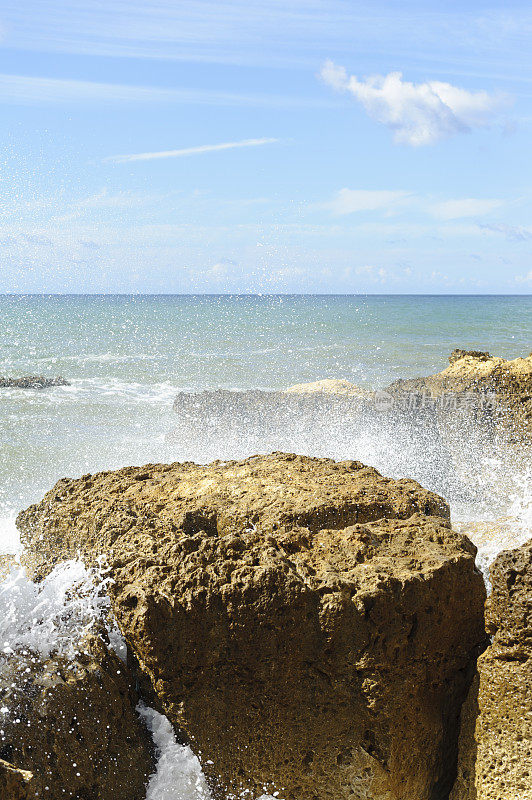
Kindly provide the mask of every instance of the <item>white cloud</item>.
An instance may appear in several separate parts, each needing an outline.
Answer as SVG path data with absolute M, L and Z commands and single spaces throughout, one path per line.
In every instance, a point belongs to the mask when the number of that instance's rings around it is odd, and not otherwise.
M 276 138 L 262 138 L 260 139 L 251 139 L 234 142 L 229 142 L 212 145 L 203 145 L 194 147 L 175 150 L 111 156 L 103 160 L 117 163 L 124 163 L 160 159 L 182 157 L 210 152 L 239 148 L 261 146 L 267 144 L 278 143 L 280 140 Z
M 368 190 L 341 188 L 332 199 L 316 207 L 330 211 L 334 215 L 341 216 L 366 211 L 377 211 L 382 212 L 387 216 L 397 215 L 406 209 L 429 215 L 443 221 L 483 216 L 503 206 L 506 202 L 502 199 L 470 198 L 455 198 L 435 202 L 433 197 L 410 193 L 406 191 L 388 190 Z
M 355 272 L 358 275 L 367 276 L 371 281 L 381 283 L 385 283 L 389 277 L 396 277 L 390 275 L 386 269 L 377 267 L 372 265 L 366 265 L 356 269 Z
M 333 199 L 322 206 L 336 215 L 345 215 L 362 211 L 385 210 L 390 210 L 403 202 L 409 197 L 409 193 L 403 191 L 375 190 L 355 190 L 344 188 L 337 193 Z
M 532 270 L 531 270 L 526 274 L 520 275 L 516 275 L 515 278 L 516 283 L 521 283 L 519 284 L 527 283 L 531 283 L 532 285 Z
M 471 92 L 444 82 L 433 81 L 417 84 L 403 80 L 401 72 L 392 72 L 385 76 L 376 75 L 360 81 L 356 76 L 349 76 L 344 68 L 327 61 L 322 68 L 320 76 L 330 86 L 337 91 L 348 91 L 361 104 L 372 119 L 385 125 L 393 131 L 396 142 L 416 146 L 433 144 L 452 135 L 488 125 L 507 102 L 503 95 L 491 94 L 485 91 Z
M 238 269 L 238 266 L 235 261 L 228 259 L 222 259 L 206 269 L 205 274 L 209 277 L 216 280 L 223 280 L 234 274 L 238 271 L 239 275 L 242 271 Z
M 434 204 L 430 208 L 431 214 L 437 218 L 445 220 L 482 216 L 489 213 L 494 210 L 499 208 L 504 204 L 502 200 L 495 199 L 462 198 L 464 199 L 453 199 Z

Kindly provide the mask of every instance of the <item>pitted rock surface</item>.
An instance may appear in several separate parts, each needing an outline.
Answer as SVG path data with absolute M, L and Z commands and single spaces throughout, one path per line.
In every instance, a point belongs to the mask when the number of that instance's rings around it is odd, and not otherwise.
M 478 671 L 462 713 L 462 723 L 458 777 L 451 800 L 532 800 L 532 541 L 517 549 L 501 553 L 492 566 L 490 574 L 493 590 L 486 604 L 486 620 L 488 631 L 493 637 L 492 644 L 478 660 Z
M 76 657 L 52 656 L 44 661 L 36 654 L 26 651 L 3 658 L 0 668 L 0 701 L 5 710 L 0 725 L 0 753 L 19 769 L 30 770 L 28 800 L 144 800 L 149 777 L 154 768 L 153 747 L 151 737 L 135 711 L 135 693 L 125 665 L 105 645 L 97 636 L 88 636 Z
M 447 503 L 410 480 L 390 480 L 358 462 L 341 462 L 281 454 L 205 466 L 190 464 L 150 465 L 59 482 L 41 503 L 20 514 L 18 524 L 31 551 L 35 574 L 45 574 L 55 560 L 81 552 L 89 561 L 106 552 L 114 581 L 111 588 L 113 611 L 131 649 L 167 716 L 192 744 L 219 797 L 278 793 L 286 800 L 445 800 L 454 779 L 459 715 L 479 645 L 484 641 L 483 608 L 485 589 L 474 563 L 475 549 L 466 537 L 451 531 Z
M 441 372 L 427 377 L 397 380 L 388 387 L 387 391 L 394 395 L 401 395 L 405 393 L 422 393 L 434 399 L 449 393 L 484 396 L 487 400 L 486 409 L 494 413 L 500 422 L 507 425 L 514 435 L 530 443 L 532 436 L 532 353 L 526 357 L 507 360 L 500 357 L 492 356 L 487 352 L 471 351 L 455 349 L 449 359 L 449 365 Z

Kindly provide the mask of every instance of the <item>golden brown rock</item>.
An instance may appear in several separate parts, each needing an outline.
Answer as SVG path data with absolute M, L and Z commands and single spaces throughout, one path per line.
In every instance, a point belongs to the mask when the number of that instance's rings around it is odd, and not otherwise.
M 3 800 L 30 800 L 30 798 L 35 796 L 33 792 L 32 780 L 33 776 L 31 772 L 18 769 L 4 760 L 0 759 L 0 798 Z
M 116 545 L 115 554 L 123 544 L 128 547 L 133 534 L 142 533 L 157 539 L 206 530 L 211 535 L 240 531 L 259 522 L 263 530 L 310 525 L 314 528 L 340 527 L 385 517 L 406 518 L 417 512 L 449 519 L 449 507 L 443 499 L 411 480 L 391 480 L 359 462 L 339 462 L 281 453 L 250 458 L 240 462 L 215 462 L 207 467 L 191 463 L 154 464 L 60 480 L 39 504 L 33 505 L 18 516 L 17 523 L 34 576 L 43 577 L 51 571 L 55 563 L 83 554 L 90 562 Z
M 74 659 L 54 655 L 44 662 L 36 655 L 28 651 L 10 656 L 1 666 L 0 675 L 1 704 L 4 709 L 0 725 L 0 753 L 16 766 L 31 770 L 35 776 L 31 783 L 31 798 L 42 800 L 60 800 L 66 798 L 89 800 L 144 800 L 148 778 L 153 768 L 152 740 L 135 711 L 135 697 L 124 664 L 94 635 L 84 642 L 84 649 Z
M 49 568 L 52 553 L 66 559 L 79 550 L 90 559 L 107 552 L 114 581 L 111 590 L 114 614 L 170 720 L 186 734 L 220 796 L 250 790 L 252 798 L 277 789 L 285 800 L 444 800 L 454 778 L 459 713 L 478 646 L 484 636 L 483 618 L 484 584 L 474 565 L 474 549 L 469 540 L 450 529 L 446 502 L 410 480 L 392 481 L 360 463 L 275 454 L 203 467 L 191 464 L 152 465 L 59 482 L 40 504 L 22 513 L 17 521 L 41 575 Z
M 433 398 L 449 393 L 473 394 L 483 396 L 490 401 L 490 405 L 496 403 L 502 416 L 501 420 L 510 426 L 515 434 L 522 436 L 529 440 L 532 433 L 532 354 L 526 357 L 509 360 L 492 356 L 488 352 L 454 350 L 449 359 L 449 366 L 439 373 L 423 378 L 396 381 L 388 387 L 387 391 L 393 395 L 407 393 L 424 393 Z
M 486 619 L 488 630 L 493 636 L 492 644 L 478 660 L 478 671 L 462 713 L 458 778 L 452 794 L 452 800 L 532 800 L 532 541 L 517 550 L 502 552 L 491 567 L 492 593 L 486 604 Z
M 285 393 L 294 394 L 314 394 L 319 393 L 352 397 L 371 398 L 373 393 L 358 386 L 344 379 L 323 379 L 312 382 L 296 384 L 285 389 Z

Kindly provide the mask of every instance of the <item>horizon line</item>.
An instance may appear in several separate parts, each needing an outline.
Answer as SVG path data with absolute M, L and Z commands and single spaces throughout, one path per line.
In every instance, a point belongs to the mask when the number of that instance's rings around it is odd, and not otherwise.
M 438 292 L 434 293 L 414 292 L 383 292 L 379 293 L 373 292 L 139 292 L 43 292 L 0 292 L 0 297 L 253 297 L 257 298 L 268 297 L 528 297 L 532 298 L 532 293 L 506 293 L 496 292 L 474 293 L 448 293 Z

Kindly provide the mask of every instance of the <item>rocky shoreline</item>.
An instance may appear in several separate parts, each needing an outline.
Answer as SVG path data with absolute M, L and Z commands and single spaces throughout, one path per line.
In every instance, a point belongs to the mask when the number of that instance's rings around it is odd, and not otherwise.
M 80 639 L 76 657 L 42 656 L 30 651 L 1 654 L 0 791 L 8 800 L 142 800 L 155 762 L 151 738 L 134 709 L 140 697 L 168 717 L 182 741 L 190 743 L 200 760 L 215 799 L 258 798 L 265 793 L 290 800 L 532 800 L 532 543 L 500 554 L 491 567 L 491 593 L 488 599 L 471 540 L 451 527 L 448 502 L 411 479 L 392 480 L 358 461 L 340 462 L 280 452 L 202 466 L 193 463 L 151 464 L 59 481 L 43 499 L 18 516 L 28 573 L 42 583 L 56 566 L 81 556 L 88 566 L 105 563 L 112 612 L 128 647 L 127 665 L 114 655 L 103 627 Z M 400 402 L 406 395 L 436 400 L 444 394 L 475 395 L 487 431 L 503 427 L 505 438 L 528 447 L 532 420 L 532 357 L 507 362 L 479 352 L 454 351 L 448 368 L 438 375 L 391 384 L 384 394 Z M 355 415 L 377 398 L 343 381 L 325 381 L 275 394 L 287 422 L 300 408 L 330 410 L 330 396 Z M 452 408 L 443 421 L 437 406 L 405 406 L 406 412 L 429 432 L 446 436 Z M 247 393 L 249 424 L 262 424 L 263 393 Z M 234 413 L 236 393 L 218 393 L 217 424 Z M 175 407 L 181 417 L 194 423 L 196 397 L 179 395 Z

